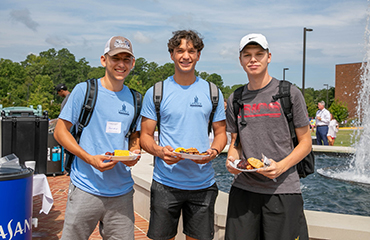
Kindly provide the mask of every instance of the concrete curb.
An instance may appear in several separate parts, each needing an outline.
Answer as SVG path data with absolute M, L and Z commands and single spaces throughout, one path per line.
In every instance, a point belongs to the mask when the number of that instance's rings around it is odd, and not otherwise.
M 309 230 L 309 235 L 311 240 L 326 240 L 330 239 L 341 240 L 347 240 L 370 239 L 370 217 L 352 215 L 340 214 L 306 210 L 305 213 Z M 136 212 L 138 213 L 146 219 L 150 219 L 150 187 L 152 179 L 153 165 L 153 156 L 149 154 L 144 153 L 139 163 L 132 168 L 132 175 L 135 182 L 134 207 Z M 215 211 L 215 235 L 214 239 L 224 239 L 224 235 L 228 202 L 228 194 L 220 191 L 216 202 Z M 180 222 L 178 230 L 177 240 L 185 240 L 185 236 L 182 232 L 182 223 Z

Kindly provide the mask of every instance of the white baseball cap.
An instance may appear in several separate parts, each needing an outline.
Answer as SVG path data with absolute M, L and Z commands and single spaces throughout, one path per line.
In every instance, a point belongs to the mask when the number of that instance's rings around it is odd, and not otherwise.
M 253 34 L 249 34 L 243 37 L 240 42 L 239 51 L 240 53 L 244 48 L 245 46 L 253 42 L 259 44 L 264 50 L 268 49 L 268 43 L 265 36 L 261 34 L 251 33 Z
M 134 57 L 132 46 L 131 42 L 126 38 L 119 36 L 113 36 L 115 37 L 111 37 L 107 42 L 105 46 L 104 53 L 104 55 L 107 54 L 111 56 L 124 52 L 128 53 Z

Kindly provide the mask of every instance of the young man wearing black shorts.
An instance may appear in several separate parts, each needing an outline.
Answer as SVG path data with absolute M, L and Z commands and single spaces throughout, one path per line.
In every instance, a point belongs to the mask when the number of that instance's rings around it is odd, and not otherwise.
M 263 240 L 308 240 L 307 226 L 303 210 L 303 200 L 301 195 L 299 178 L 295 165 L 305 157 L 310 151 L 312 146 L 308 117 L 305 101 L 300 91 L 293 84 L 290 91 L 292 106 L 293 120 L 299 144 L 294 149 L 286 118 L 280 104 L 280 100 L 274 101 L 272 97 L 279 92 L 279 81 L 268 74 L 268 65 L 271 61 L 271 55 L 266 38 L 260 34 L 249 34 L 241 39 L 239 50 L 240 54 L 240 63 L 247 75 L 249 82 L 244 86 L 241 99 L 242 107 L 236 119 L 233 104 L 234 93 L 229 97 L 227 107 L 227 131 L 231 132 L 232 138 L 226 162 L 226 166 L 229 172 L 236 175 L 229 194 L 229 202 L 226 227 L 225 239 L 230 240 L 240 239 Z M 230 164 L 236 160 L 243 158 L 247 159 L 252 157 L 260 159 L 263 153 L 271 162 L 269 167 L 259 169 L 255 172 L 248 172 L 236 170 Z M 234 145 L 239 133 L 240 144 Z M 243 125 L 239 124 L 242 120 L 247 123 Z
M 217 108 L 212 121 L 214 139 L 210 147 L 208 135 L 208 123 L 212 110 L 209 83 L 195 75 L 195 66 L 199 60 L 201 51 L 204 45 L 202 40 L 195 31 L 188 30 L 176 31 L 168 43 L 168 49 L 175 66 L 175 74 L 163 82 L 163 98 L 160 104 L 160 119 L 157 118 L 153 98 L 153 87 L 148 90 L 144 98 L 142 112 L 141 143 L 144 150 L 156 157 L 151 190 L 151 210 L 148 237 L 154 239 L 174 239 L 176 235 L 180 214 L 183 214 L 183 231 L 187 240 L 194 239 L 213 239 L 214 233 L 214 205 L 218 192 L 211 161 L 222 151 L 226 143 L 226 132 L 225 113 L 222 94 L 219 90 L 219 99 Z M 192 148 L 197 148 L 199 152 L 206 152 L 209 156 L 196 159 L 191 156 L 184 158 L 180 157 L 173 151 L 177 148 Z M 160 125 L 159 130 L 159 146 L 154 140 L 154 132 L 159 119 Z

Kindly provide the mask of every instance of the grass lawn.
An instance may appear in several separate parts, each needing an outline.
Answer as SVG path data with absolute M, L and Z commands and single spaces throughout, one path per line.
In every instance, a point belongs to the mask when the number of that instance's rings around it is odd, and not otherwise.
M 352 146 L 354 142 L 352 138 L 352 137 L 354 134 L 354 130 L 352 129 L 339 129 L 338 133 L 337 134 L 337 138 L 335 139 L 334 146 L 339 146 L 350 147 Z M 316 136 L 316 132 L 311 132 L 312 137 L 313 136 Z

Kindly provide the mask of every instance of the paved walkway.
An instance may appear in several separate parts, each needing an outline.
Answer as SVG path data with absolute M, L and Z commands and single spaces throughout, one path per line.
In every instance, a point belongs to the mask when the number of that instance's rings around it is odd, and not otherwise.
M 42 201 L 40 196 L 35 196 L 33 199 L 33 217 L 38 219 L 38 228 L 33 227 L 32 240 L 56 240 L 61 238 L 64 220 L 65 208 L 67 200 L 68 187 L 69 183 L 69 176 L 65 175 L 58 175 L 54 177 L 52 176 L 47 177 L 50 188 L 53 196 L 54 202 L 53 206 L 49 213 L 50 214 L 39 213 L 42 205 Z M 146 234 L 148 227 L 148 221 L 146 220 L 136 213 L 135 214 L 135 239 L 141 240 L 142 239 L 147 239 Z M 89 240 L 96 240 L 101 239 L 99 232 L 97 227 L 91 236 Z

